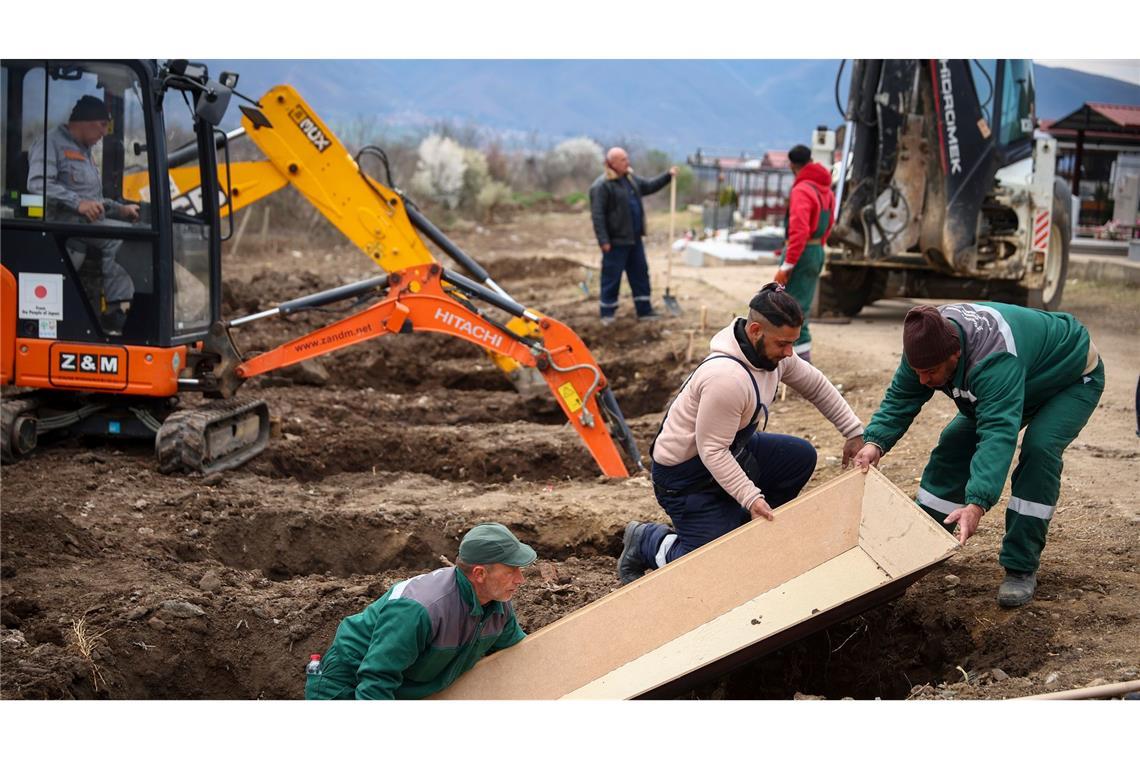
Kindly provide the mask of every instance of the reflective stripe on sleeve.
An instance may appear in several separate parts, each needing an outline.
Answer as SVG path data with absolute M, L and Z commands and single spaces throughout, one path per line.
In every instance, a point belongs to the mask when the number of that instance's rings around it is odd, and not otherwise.
M 966 505 L 949 501 L 936 496 L 921 487 L 917 494 L 917 501 L 923 506 L 947 515 Z

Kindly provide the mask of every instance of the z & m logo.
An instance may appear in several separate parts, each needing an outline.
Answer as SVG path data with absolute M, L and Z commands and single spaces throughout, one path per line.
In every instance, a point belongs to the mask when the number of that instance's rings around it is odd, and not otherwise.
M 89 347 L 63 346 L 56 344 L 51 349 L 50 380 L 56 387 L 98 387 L 108 389 L 121 389 L 127 387 L 127 355 L 125 350 L 116 348 L 93 350 Z
M 292 109 L 289 115 L 292 120 L 297 124 L 300 129 L 319 152 L 324 152 L 327 148 L 331 146 L 331 139 L 325 135 L 321 129 L 312 118 L 303 108 L 297 106 Z
M 60 352 L 58 369 L 63 372 L 79 372 L 118 375 L 119 357 L 92 353 L 82 353 Z

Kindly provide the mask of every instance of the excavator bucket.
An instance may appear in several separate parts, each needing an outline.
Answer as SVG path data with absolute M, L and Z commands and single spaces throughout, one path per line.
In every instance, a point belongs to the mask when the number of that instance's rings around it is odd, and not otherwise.
M 254 399 L 217 401 L 195 409 L 177 411 L 166 418 L 156 436 L 155 447 L 160 472 L 167 474 L 185 472 L 208 474 L 238 467 L 263 451 L 268 442 L 270 428 L 268 406 L 264 401 Z

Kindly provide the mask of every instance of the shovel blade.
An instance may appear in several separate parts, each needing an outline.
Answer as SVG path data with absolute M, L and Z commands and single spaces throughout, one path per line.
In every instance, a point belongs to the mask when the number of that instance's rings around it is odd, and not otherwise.
M 667 311 L 674 316 L 680 316 L 683 314 L 683 310 L 675 297 L 667 292 L 663 297 L 663 303 Z

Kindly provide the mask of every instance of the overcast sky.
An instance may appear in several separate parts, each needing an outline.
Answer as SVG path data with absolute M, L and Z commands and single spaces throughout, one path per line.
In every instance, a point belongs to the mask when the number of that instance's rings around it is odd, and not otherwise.
M 1140 59 L 1106 59 L 1100 60 L 1078 59 L 1034 59 L 1037 64 L 1052 67 L 1068 68 L 1092 74 L 1107 76 L 1140 86 Z

